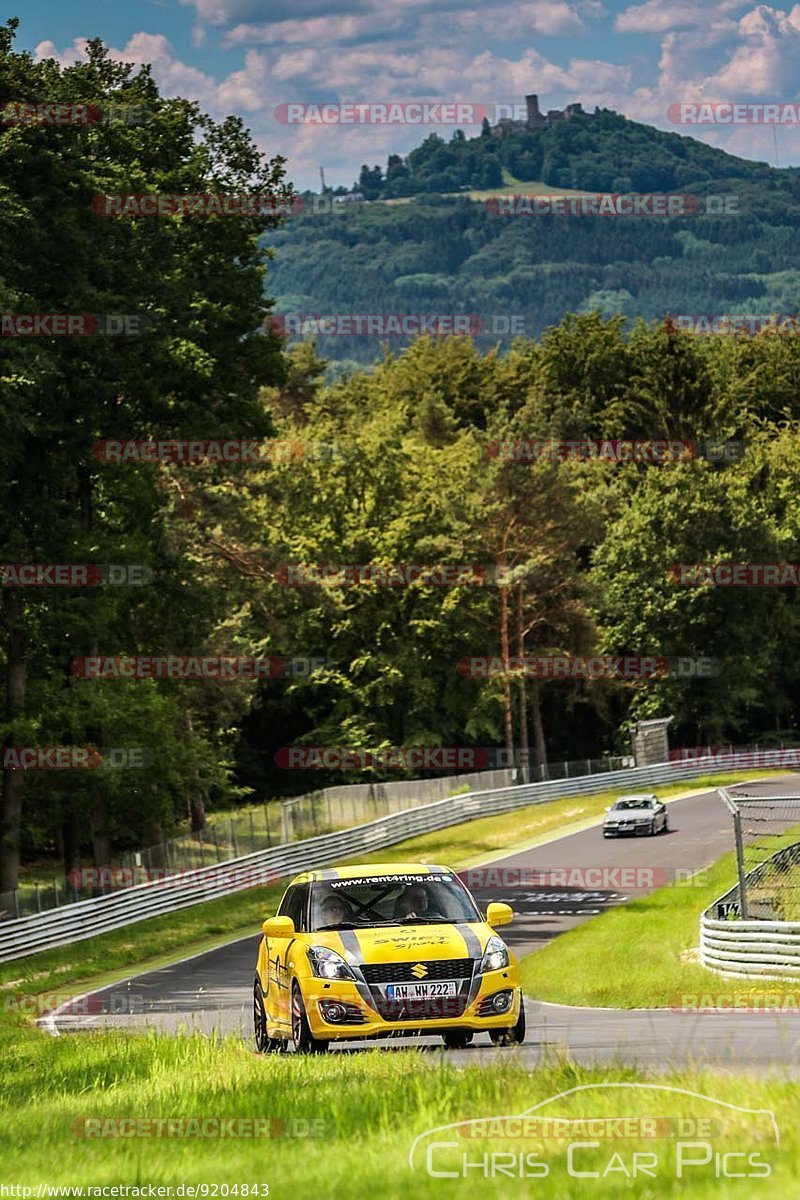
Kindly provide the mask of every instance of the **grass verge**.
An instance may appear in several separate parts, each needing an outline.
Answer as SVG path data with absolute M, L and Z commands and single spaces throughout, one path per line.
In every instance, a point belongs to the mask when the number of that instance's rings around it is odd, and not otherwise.
M 800 986 L 789 981 L 762 981 L 721 976 L 703 967 L 697 960 L 700 913 L 728 890 L 736 877 L 735 852 L 731 852 L 689 879 L 674 882 L 640 899 L 611 909 L 568 931 L 521 960 L 522 983 L 527 993 L 541 1000 L 570 1005 L 618 1008 L 691 1007 L 716 1007 L 714 998 L 720 995 L 722 1008 L 736 1003 L 758 1005 L 769 999 L 774 1007 L 783 996 L 787 1005 L 800 1001 Z M 776 849 L 797 839 L 797 831 L 773 839 Z
M 694 1197 L 788 1197 L 800 1191 L 800 1134 L 796 1122 L 796 1084 L 780 1079 L 765 1080 L 683 1071 L 648 1078 L 630 1068 L 585 1069 L 558 1059 L 529 1071 L 514 1051 L 495 1050 L 492 1064 L 457 1068 L 443 1051 L 383 1050 L 324 1056 L 279 1055 L 260 1058 L 236 1041 L 156 1035 L 133 1037 L 110 1033 L 53 1040 L 27 1033 L 0 1058 L 0 1142 L 3 1146 L 2 1182 L 37 1187 L 167 1186 L 192 1185 L 228 1185 L 228 1195 L 243 1195 L 242 1186 L 269 1185 L 269 1197 L 407 1200 L 408 1196 L 463 1199 L 466 1187 L 478 1186 L 482 1197 L 586 1198 L 587 1184 L 593 1196 L 673 1196 L 678 1188 Z M 611 1082 L 648 1084 L 646 1089 L 593 1088 L 555 1102 L 546 1109 L 547 1116 L 579 1118 L 654 1116 L 692 1122 L 711 1118 L 714 1130 L 701 1139 L 709 1151 L 681 1151 L 696 1161 L 676 1183 L 678 1143 L 675 1124 L 654 1138 L 617 1140 L 575 1137 L 467 1138 L 449 1131 L 424 1139 L 410 1165 L 411 1144 L 427 1131 L 453 1122 L 520 1113 L 573 1087 Z M 261 1119 L 270 1123 L 270 1140 L 249 1137 L 147 1136 L 120 1136 L 117 1118 Z M 720 1179 L 718 1155 L 727 1152 L 744 1156 L 731 1160 L 730 1171 L 771 1174 L 763 1178 Z M 780 1134 L 778 1149 L 771 1120 L 720 1106 L 720 1102 L 774 1112 Z M 432 1171 L 455 1171 L 456 1177 L 433 1176 L 426 1168 L 426 1150 L 432 1141 L 456 1143 L 431 1150 Z M 634 1152 L 648 1155 L 649 1172 L 630 1179 Z M 701 1096 L 658 1091 L 659 1084 L 686 1089 Z M 566 1146 L 579 1141 L 570 1175 Z

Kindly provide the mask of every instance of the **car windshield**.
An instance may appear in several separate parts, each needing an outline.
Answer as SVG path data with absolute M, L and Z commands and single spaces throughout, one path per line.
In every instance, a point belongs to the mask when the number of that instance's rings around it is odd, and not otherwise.
M 628 797 L 617 801 L 614 806 L 615 810 L 628 810 L 633 809 L 648 808 L 652 806 L 652 802 L 649 798 Z
M 312 885 L 310 928 L 314 931 L 329 929 L 405 924 L 435 924 L 482 920 L 469 894 L 457 878 L 450 874 L 421 874 L 380 875 L 364 878 L 320 881 Z

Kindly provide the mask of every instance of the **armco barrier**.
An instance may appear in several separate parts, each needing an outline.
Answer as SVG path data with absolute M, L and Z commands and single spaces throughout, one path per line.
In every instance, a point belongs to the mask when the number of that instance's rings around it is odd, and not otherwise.
M 717 906 L 736 903 L 738 896 L 738 883 L 702 914 L 700 924 L 700 957 L 703 965 L 720 974 L 755 979 L 800 979 L 800 922 L 764 919 L 719 919 Z M 795 858 L 799 843 L 782 849 L 746 875 L 746 882 L 756 883 L 769 863 L 789 856 Z
M 409 838 L 468 820 L 575 795 L 606 790 L 630 790 L 693 779 L 710 771 L 750 766 L 753 755 L 735 755 L 713 756 L 688 763 L 667 763 L 649 767 L 633 768 L 554 782 L 544 782 L 460 795 L 377 819 L 365 824 L 260 851 L 237 859 L 205 867 L 35 915 L 0 923 L 0 962 L 20 958 L 45 949 L 78 941 L 264 883 L 271 883 L 299 872 L 384 848 Z

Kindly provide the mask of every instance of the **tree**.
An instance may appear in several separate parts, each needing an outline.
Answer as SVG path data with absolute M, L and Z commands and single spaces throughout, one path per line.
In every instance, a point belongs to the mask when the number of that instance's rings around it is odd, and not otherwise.
M 176 639 L 163 648 L 178 651 L 191 641 L 201 610 L 190 585 L 184 609 L 166 604 L 181 595 L 183 568 L 164 551 L 162 467 L 100 466 L 91 448 L 101 438 L 169 437 L 201 430 L 206 437 L 268 434 L 272 425 L 257 396 L 262 385 L 282 380 L 281 342 L 259 332 L 270 307 L 262 295 L 266 254 L 258 239 L 277 222 L 275 216 L 141 219 L 99 217 L 92 198 L 107 193 L 261 193 L 284 200 L 282 159 L 264 160 L 237 118 L 216 125 L 193 104 L 160 97 L 148 69 L 112 62 L 99 40 L 88 43 L 85 62 L 66 68 L 13 51 L 16 21 L 0 30 L 0 97 L 68 102 L 143 104 L 151 118 L 142 126 L 114 122 L 66 127 L 4 125 L 0 133 L 0 165 L 5 193 L 2 233 L 14 250 L 2 259 L 2 292 L 11 312 L 145 314 L 152 324 L 142 337 L 52 339 L 47 347 L 1 343 L 0 429 L 10 431 L 0 461 L 3 543 L 12 562 L 131 561 L 174 572 L 141 595 L 134 589 L 26 593 L 21 589 L 4 593 L 3 648 L 7 676 L 4 745 L 31 744 L 31 739 L 68 732 L 80 742 L 103 740 L 113 727 L 120 697 L 99 687 L 90 705 L 70 674 L 70 661 L 83 654 L 153 649 L 165 635 Z M 0 868 L 0 892 L 16 887 L 23 816 L 24 773 L 4 769 Z M 112 788 L 85 780 L 96 853 L 107 854 L 115 800 Z M 148 742 L 162 716 L 141 705 L 141 741 Z M 53 821 L 61 820 L 60 783 L 46 789 Z M 174 793 L 149 786 L 153 802 L 166 816 Z

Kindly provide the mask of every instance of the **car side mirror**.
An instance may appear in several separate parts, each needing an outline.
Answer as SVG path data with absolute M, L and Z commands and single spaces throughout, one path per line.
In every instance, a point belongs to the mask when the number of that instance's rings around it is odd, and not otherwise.
M 486 921 L 491 927 L 495 928 L 507 925 L 513 922 L 514 915 L 513 911 L 508 904 L 500 902 L 493 902 L 488 905 L 486 915 Z
M 293 920 L 287 916 L 275 916 L 265 920 L 262 925 L 262 933 L 268 938 L 273 938 L 290 937 L 296 932 Z
M 606 806 L 605 808 L 605 812 L 610 812 L 612 807 L 613 806 Z

